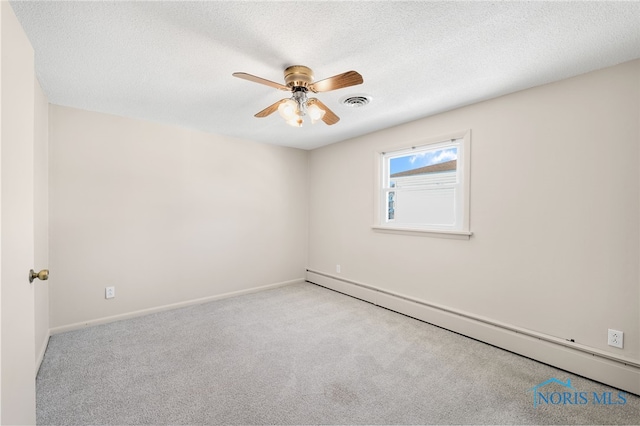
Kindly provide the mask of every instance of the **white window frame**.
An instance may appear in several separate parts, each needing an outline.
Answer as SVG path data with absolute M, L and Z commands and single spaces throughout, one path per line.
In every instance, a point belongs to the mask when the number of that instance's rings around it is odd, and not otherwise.
M 469 204 L 470 194 L 470 156 L 471 130 L 464 130 L 436 137 L 420 139 L 411 143 L 404 142 L 375 152 L 375 162 L 376 166 L 374 206 L 375 207 L 373 230 L 378 231 L 412 235 L 422 235 L 455 238 L 468 238 L 473 234 L 470 230 Z M 387 193 L 390 189 L 387 180 L 389 173 L 388 169 L 391 158 L 406 156 L 412 152 L 423 149 L 434 150 L 451 146 L 453 140 L 457 146 L 457 182 L 451 186 L 456 188 L 455 212 L 456 220 L 455 226 L 448 226 L 424 224 L 407 225 L 387 221 L 388 198 Z

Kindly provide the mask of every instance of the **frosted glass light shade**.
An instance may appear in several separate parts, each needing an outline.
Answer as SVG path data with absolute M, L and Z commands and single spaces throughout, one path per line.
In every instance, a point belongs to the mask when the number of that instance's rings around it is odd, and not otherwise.
M 326 112 L 315 104 L 311 104 L 307 109 L 307 111 L 313 123 L 317 122 L 317 121 L 322 119 Z
M 278 111 L 281 116 L 287 121 L 293 119 L 297 116 L 297 105 L 295 101 L 291 99 L 289 99 L 278 106 Z

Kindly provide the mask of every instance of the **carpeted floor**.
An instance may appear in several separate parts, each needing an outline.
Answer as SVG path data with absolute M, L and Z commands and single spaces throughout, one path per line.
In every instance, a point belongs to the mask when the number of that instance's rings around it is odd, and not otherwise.
M 52 336 L 37 378 L 37 424 L 155 424 L 603 424 L 638 424 L 640 420 L 640 398 L 617 390 L 309 283 L 304 283 Z M 575 403 L 541 403 L 535 408 L 531 388 L 551 378 L 571 382 L 570 394 Z M 554 382 L 545 387 L 554 402 L 568 389 Z M 610 401 L 627 403 L 606 405 L 593 400 L 593 393 L 612 392 Z

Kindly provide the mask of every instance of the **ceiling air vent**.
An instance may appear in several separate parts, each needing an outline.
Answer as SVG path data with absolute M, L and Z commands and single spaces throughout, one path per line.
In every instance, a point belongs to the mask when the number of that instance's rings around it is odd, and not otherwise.
M 358 95 L 354 96 L 350 96 L 346 97 L 341 100 L 341 103 L 350 107 L 359 108 L 357 107 L 362 107 L 370 103 L 371 99 L 371 97 L 370 96 L 362 95 Z

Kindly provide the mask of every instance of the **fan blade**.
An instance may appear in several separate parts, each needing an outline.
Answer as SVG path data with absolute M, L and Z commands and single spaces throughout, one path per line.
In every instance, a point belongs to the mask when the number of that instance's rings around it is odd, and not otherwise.
M 310 98 L 307 103 L 309 105 L 315 104 L 326 112 L 322 118 L 322 120 L 328 125 L 332 125 L 338 122 L 340 118 L 324 104 L 316 98 Z
M 362 84 L 363 80 L 362 76 L 356 71 L 350 71 L 325 79 L 309 85 L 309 89 L 315 93 L 321 92 L 325 92 L 347 87 Z
M 249 74 L 241 72 L 237 72 L 232 74 L 235 77 L 262 84 L 281 90 L 288 91 L 292 90 L 290 88 L 281 84 L 268 80 Z
M 255 114 L 255 118 L 256 117 L 260 118 L 265 117 L 271 114 L 277 110 L 280 104 L 288 100 L 288 99 L 285 98 L 278 101 L 259 112 Z

